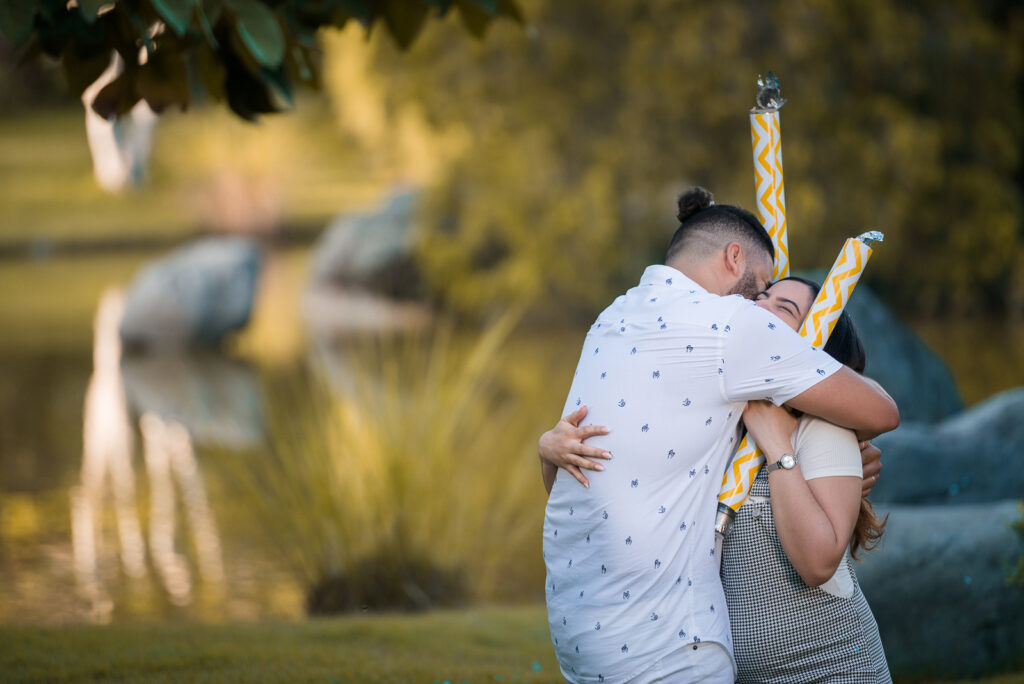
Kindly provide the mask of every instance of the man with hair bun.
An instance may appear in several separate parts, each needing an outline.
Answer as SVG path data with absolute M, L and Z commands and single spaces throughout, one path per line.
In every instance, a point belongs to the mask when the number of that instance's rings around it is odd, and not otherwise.
M 879 385 L 841 365 L 750 301 L 769 286 L 775 249 L 766 231 L 751 213 L 733 205 L 716 204 L 708 190 L 696 187 L 678 198 L 678 227 L 668 247 L 665 263 L 648 266 L 637 285 L 615 299 L 595 320 L 586 337 L 563 414 L 570 413 L 538 442 L 545 487 L 549 493 L 544 524 L 543 551 L 547 570 L 546 591 L 551 636 L 564 677 L 571 682 L 734 682 L 735 672 L 730 631 L 714 536 L 714 522 L 722 474 L 736 444 L 740 418 L 748 400 L 770 400 L 855 430 L 863 441 L 897 426 L 899 418 L 895 403 Z M 585 478 L 579 467 L 602 471 Z M 588 464 L 587 458 L 602 458 L 604 466 Z

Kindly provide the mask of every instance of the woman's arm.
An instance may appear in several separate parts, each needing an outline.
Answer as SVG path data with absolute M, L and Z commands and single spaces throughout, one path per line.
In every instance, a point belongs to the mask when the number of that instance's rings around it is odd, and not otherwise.
M 801 454 L 796 453 L 798 465 L 790 470 L 779 468 L 771 472 L 771 503 L 777 533 L 784 551 L 801 578 L 810 586 L 818 586 L 828 581 L 835 572 L 850 541 L 859 511 L 861 492 L 861 479 L 854 476 L 822 477 L 806 481 L 799 465 Z M 745 424 L 764 453 L 768 464 L 775 463 L 785 453 L 794 453 L 791 436 L 797 422 L 782 409 L 767 401 L 749 402 L 744 415 Z
M 589 482 L 580 469 L 603 471 L 603 466 L 591 459 L 597 458 L 610 459 L 611 453 L 601 448 L 584 445 L 583 441 L 591 436 L 608 434 L 609 428 L 595 425 L 579 427 L 580 423 L 587 413 L 587 406 L 582 406 L 574 412 L 562 418 L 553 428 L 542 435 L 538 442 L 538 452 L 544 484 L 549 495 L 553 486 L 558 467 L 563 467 L 585 487 L 589 487 Z

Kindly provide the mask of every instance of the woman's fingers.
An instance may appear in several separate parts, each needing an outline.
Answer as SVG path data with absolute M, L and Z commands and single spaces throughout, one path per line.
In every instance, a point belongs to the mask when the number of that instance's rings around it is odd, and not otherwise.
M 583 444 L 579 444 L 576 448 L 573 449 L 573 453 L 590 458 L 597 458 L 607 460 L 611 459 L 611 452 L 604 449 Z
M 589 483 L 588 479 L 584 476 L 581 470 L 577 467 L 568 463 L 565 467 L 565 470 L 568 472 L 578 481 L 585 487 L 589 488 Z
M 587 426 L 579 427 L 575 430 L 574 434 L 577 439 L 581 441 L 593 436 L 604 435 L 609 433 L 610 431 L 608 427 L 601 425 L 589 425 Z
M 866 497 L 877 482 L 882 468 L 881 459 L 881 451 L 869 441 L 860 442 L 863 468 L 862 495 Z
M 578 427 L 581 420 L 587 415 L 588 409 L 585 404 L 578 409 L 562 418 L 562 420 L 567 422 L 576 427 Z
M 596 471 L 601 471 L 605 468 L 601 464 L 587 458 L 580 456 L 571 456 L 571 462 L 573 466 L 584 469 Z

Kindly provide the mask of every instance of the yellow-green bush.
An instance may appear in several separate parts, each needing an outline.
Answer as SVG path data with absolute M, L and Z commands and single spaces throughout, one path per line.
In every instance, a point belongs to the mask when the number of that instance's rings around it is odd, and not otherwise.
M 536 600 L 542 595 L 543 567 L 539 552 L 544 499 L 535 452 L 536 436 L 556 419 L 562 392 L 548 387 L 552 372 L 551 354 L 534 354 L 538 346 L 507 343 L 516 316 L 510 313 L 478 336 L 443 326 L 430 334 L 367 338 L 334 350 L 324 372 L 283 373 L 267 384 L 267 421 L 271 454 L 248 460 L 237 456 L 228 474 L 256 512 L 257 520 L 308 589 L 308 608 L 315 613 L 362 607 L 415 609 L 470 600 Z

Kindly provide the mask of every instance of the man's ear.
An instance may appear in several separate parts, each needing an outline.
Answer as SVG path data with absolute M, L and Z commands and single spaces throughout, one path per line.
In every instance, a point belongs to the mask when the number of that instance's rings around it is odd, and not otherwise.
M 724 254 L 725 266 L 728 272 L 735 277 L 740 277 L 744 273 L 745 267 L 745 257 L 741 245 L 736 242 L 731 242 L 725 247 Z

